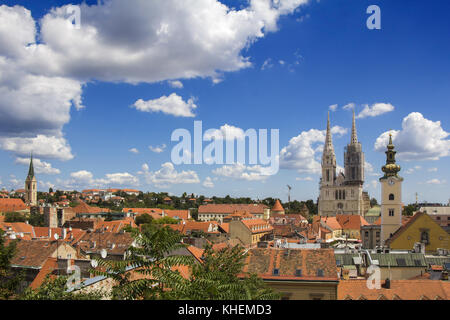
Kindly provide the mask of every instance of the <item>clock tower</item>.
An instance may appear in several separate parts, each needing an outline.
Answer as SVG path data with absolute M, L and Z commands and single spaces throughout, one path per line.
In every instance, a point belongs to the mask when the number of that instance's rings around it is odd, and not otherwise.
M 392 140 L 392 136 L 390 133 L 389 138 L 389 144 L 387 145 L 386 158 L 386 164 L 381 168 L 385 175 L 379 179 L 381 186 L 381 240 L 382 244 L 397 230 L 401 227 L 402 215 L 402 186 L 403 178 L 398 175 L 401 168 L 396 162 L 395 157 L 396 153 Z

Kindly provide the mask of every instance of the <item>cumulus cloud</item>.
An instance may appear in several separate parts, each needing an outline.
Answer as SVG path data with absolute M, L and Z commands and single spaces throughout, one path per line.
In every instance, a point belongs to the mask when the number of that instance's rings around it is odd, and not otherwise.
M 213 170 L 212 173 L 218 176 L 235 179 L 236 180 L 257 181 L 266 180 L 269 176 L 270 168 L 265 167 L 261 167 L 260 165 L 251 166 L 247 166 L 240 163 L 236 163 L 231 165 L 225 165 L 219 168 Z
M 372 164 L 366 161 L 365 162 L 365 175 L 372 176 L 376 176 L 381 175 L 381 168 L 379 173 L 375 172 L 374 168 Z
M 280 151 L 280 167 L 286 169 L 294 169 L 301 173 L 317 174 L 321 172 L 321 164 L 316 158 L 321 155 L 323 148 L 323 143 L 325 142 L 326 130 L 311 129 L 308 131 L 303 131 L 298 136 L 291 138 L 288 145 Z M 348 129 L 337 126 L 333 126 L 331 130 L 332 134 L 339 137 L 347 133 Z
M 165 150 L 166 146 L 167 145 L 163 144 L 160 146 L 149 146 L 149 149 L 153 152 L 157 153 L 161 153 Z
M 203 183 L 203 186 L 207 188 L 213 188 L 214 186 L 214 184 L 211 178 L 212 177 L 206 177 Z
M 376 103 L 370 106 L 368 105 L 364 105 L 364 109 L 355 117 L 358 118 L 374 117 L 393 111 L 395 109 L 393 105 L 388 103 Z
M 64 137 L 56 136 L 49 136 L 40 134 L 35 137 L 30 138 L 20 137 L 14 137 L 0 138 L 0 147 L 5 150 L 14 152 L 15 154 L 23 156 L 29 156 L 31 153 L 38 157 L 45 158 L 51 158 L 61 160 L 70 160 L 74 158 L 71 151 L 71 148 Z
M 405 161 L 416 160 L 437 160 L 450 154 L 450 139 L 448 139 L 450 134 L 443 129 L 440 121 L 434 121 L 427 119 L 420 113 L 416 112 L 412 112 L 402 120 L 402 130 L 384 132 L 376 140 L 374 147 L 376 151 L 385 152 L 389 139 L 389 133 L 392 133 L 393 141 L 398 152 L 398 158 Z
M 224 73 L 251 67 L 250 57 L 244 55 L 245 49 L 268 33 L 276 31 L 279 17 L 292 13 L 308 0 L 282 0 L 275 2 L 267 0 L 250 0 L 248 5 L 237 10 L 230 8 L 217 0 L 166 0 L 162 5 L 160 1 L 120 0 L 111 0 L 97 5 L 80 4 L 82 19 L 81 28 L 75 28 L 67 19 L 67 5 L 53 8 L 39 20 L 39 29 L 30 11 L 20 6 L 9 7 L 5 5 L 0 6 L 0 105 L 0 138 L 36 138 L 41 135 L 49 137 L 62 137 L 62 127 L 70 121 L 70 108 L 82 109 L 82 87 L 90 81 L 95 80 L 119 83 L 152 83 L 175 79 L 210 78 L 215 82 L 221 81 Z M 160 107 L 162 112 L 167 109 L 179 116 L 193 116 L 192 109 L 170 107 L 150 104 L 147 111 Z M 61 157 L 43 149 L 39 157 L 62 158 L 66 160 L 73 158 L 70 152 Z M 193 108 L 194 104 L 187 101 L 187 105 Z M 146 108 L 143 100 L 139 105 Z
M 329 110 L 333 112 L 337 110 L 338 106 L 337 104 L 334 104 L 329 106 Z
M 136 185 L 140 184 L 138 178 L 127 172 L 123 172 L 125 173 L 118 173 L 106 174 L 106 179 L 108 184 L 119 185 Z
M 33 165 L 36 173 L 41 174 L 48 174 L 52 175 L 61 173 L 59 169 L 55 168 L 53 168 L 51 164 L 47 162 L 41 160 L 37 158 L 33 158 Z M 30 158 L 17 158 L 15 162 L 22 165 L 28 166 L 30 162 Z
M 434 167 L 435 168 L 430 168 L 426 171 L 431 172 L 437 172 L 438 170 L 438 168 Z
M 214 138 L 218 140 L 223 140 L 221 139 L 230 140 L 241 140 L 245 138 L 245 133 L 243 129 L 230 125 L 226 124 L 217 129 L 206 132 L 205 131 L 204 138 L 206 140 L 210 140 Z
M 163 96 L 157 99 L 145 101 L 141 99 L 137 100 L 133 105 L 137 110 L 145 112 L 162 112 L 166 114 L 173 115 L 177 117 L 195 117 L 194 109 L 198 107 L 194 104 L 194 100 L 195 99 L 191 98 L 186 102 L 179 96 L 175 93 L 170 94 L 172 95 L 167 96 Z
M 181 81 L 177 80 L 172 80 L 174 81 L 168 81 L 169 85 L 173 88 L 177 88 L 179 89 L 183 88 L 183 83 Z
M 407 174 L 411 174 L 415 172 L 416 171 L 420 170 L 422 167 L 417 165 L 416 166 L 409 168 L 404 172 Z
M 101 188 L 117 186 L 135 186 L 139 185 L 139 179 L 131 174 L 127 172 L 121 173 L 116 173 L 106 174 L 104 178 L 95 178 L 92 172 L 85 170 L 79 170 L 81 171 L 72 172 L 70 175 L 71 179 L 65 180 L 59 179 L 55 180 L 57 185 L 67 189 L 97 188 Z
M 190 184 L 199 183 L 200 180 L 196 172 L 191 170 L 187 171 L 182 171 L 178 172 L 172 163 L 168 162 L 162 164 L 160 169 L 154 172 L 149 170 L 149 166 L 145 163 L 142 167 L 142 171 L 138 172 L 138 174 L 142 175 L 145 179 L 148 184 L 152 184 L 158 187 L 168 187 L 174 184 Z
M 129 149 L 129 152 L 136 154 L 140 153 L 138 152 L 140 151 L 136 148 L 133 148 Z

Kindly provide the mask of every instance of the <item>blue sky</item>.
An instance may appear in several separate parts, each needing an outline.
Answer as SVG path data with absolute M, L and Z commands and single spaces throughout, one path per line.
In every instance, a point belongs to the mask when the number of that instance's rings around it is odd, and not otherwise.
M 41 191 L 51 187 L 66 189 L 96 187 L 131 187 L 146 191 L 167 191 L 174 194 L 189 193 L 224 196 L 276 197 L 287 200 L 287 183 L 293 187 L 292 199 L 317 199 L 322 138 L 330 105 L 338 105 L 330 114 L 332 126 L 337 126 L 333 138 L 338 164 L 342 166 L 344 147 L 350 141 L 351 110 L 345 106 L 353 103 L 357 116 L 358 138 L 362 142 L 367 161 L 365 189 L 374 197 L 379 197 L 381 167 L 384 163 L 384 145 L 387 131 L 393 130 L 404 180 L 403 197 L 405 203 L 413 202 L 417 191 L 421 201 L 448 202 L 450 171 L 448 164 L 450 149 L 449 131 L 450 71 L 450 22 L 447 16 L 450 5 L 447 1 L 366 1 L 324 0 L 318 1 L 284 0 L 270 10 L 263 6 L 266 0 L 220 2 L 246 17 L 234 18 L 216 1 L 201 0 L 196 3 L 169 1 L 163 7 L 159 2 L 129 1 L 129 8 L 120 8 L 116 1 L 107 1 L 98 8 L 97 1 L 87 1 L 81 7 L 81 30 L 65 30 L 58 27 L 66 5 L 77 1 L 1 1 L 5 6 L 0 7 L 0 76 L 0 114 L 3 118 L 0 134 L 0 185 L 9 189 L 22 187 L 27 171 L 25 159 L 31 150 L 40 161 L 37 177 Z M 204 129 L 219 128 L 225 125 L 243 129 L 280 129 L 281 168 L 277 175 L 266 177 L 250 165 L 223 168 L 219 165 L 171 165 L 171 149 L 176 143 L 169 141 L 174 129 L 183 128 L 193 131 L 193 122 L 202 120 Z M 144 112 L 133 106 L 141 98 L 149 107 L 159 104 L 153 101 L 173 94 L 180 99 L 166 101 L 164 112 Z M 381 30 L 368 30 L 366 8 L 374 3 L 381 8 Z M 197 107 L 189 110 L 194 116 L 175 116 L 173 110 L 189 108 L 189 99 Z M 215 18 L 189 20 L 199 12 Z M 165 147 L 161 153 L 150 151 L 149 147 Z M 171 85 L 169 81 L 181 81 L 182 88 Z M 362 112 L 366 105 L 370 112 Z M 135 147 L 139 153 L 129 152 Z

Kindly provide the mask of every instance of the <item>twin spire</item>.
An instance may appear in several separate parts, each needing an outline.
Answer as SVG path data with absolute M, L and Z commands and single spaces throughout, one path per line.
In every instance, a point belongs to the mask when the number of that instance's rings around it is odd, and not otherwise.
M 331 130 L 330 121 L 330 112 L 328 112 L 327 127 L 325 146 L 324 151 L 334 151 L 334 147 L 333 146 Z M 355 115 L 355 111 L 353 110 L 352 130 L 351 137 L 351 143 L 349 144 L 357 144 L 358 142 L 356 124 Z

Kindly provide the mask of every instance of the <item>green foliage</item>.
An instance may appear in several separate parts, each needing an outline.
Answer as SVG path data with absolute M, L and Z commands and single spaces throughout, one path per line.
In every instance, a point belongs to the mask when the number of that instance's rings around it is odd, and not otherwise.
M 149 214 L 145 213 L 136 217 L 135 222 L 138 226 L 142 224 L 146 224 L 151 223 L 153 222 L 153 218 Z
M 21 277 L 14 273 L 11 267 L 10 262 L 14 256 L 16 252 L 16 244 L 14 241 L 10 242 L 7 246 L 5 244 L 4 231 L 0 229 L 0 300 L 3 300 L 13 298 L 16 290 L 21 280 Z
M 135 240 L 136 246 L 130 247 L 126 259 L 122 261 L 117 261 L 99 260 L 99 268 L 92 270 L 92 273 L 114 279 L 117 284 L 113 287 L 112 294 L 113 299 L 127 300 L 134 299 L 166 299 L 166 290 L 175 287 L 182 277 L 180 273 L 173 268 L 180 265 L 191 265 L 194 261 L 191 256 L 171 255 L 172 251 L 185 247 L 185 245 L 181 244 L 182 235 L 167 227 L 162 227 L 152 224 L 145 224 L 141 230 L 133 229 L 132 234 Z M 141 276 L 131 280 L 131 274 L 130 270 Z
M 406 206 L 405 206 L 403 210 L 402 214 L 406 216 L 412 216 L 418 209 L 415 204 L 410 204 Z
M 18 299 L 25 300 L 98 300 L 102 299 L 106 295 L 100 290 L 98 290 L 87 293 L 82 291 L 68 291 L 67 282 L 68 277 L 64 276 L 60 276 L 55 278 L 50 278 L 48 274 L 43 283 L 39 288 L 35 289 L 27 288 L 24 292 Z
M 6 213 L 5 214 L 5 222 L 11 223 L 18 222 L 25 222 L 27 219 L 25 215 L 18 212 L 8 212 Z
M 45 222 L 44 215 L 37 212 L 34 212 L 29 215 L 29 219 L 28 220 L 30 225 L 34 226 L 35 227 L 45 227 Z
M 155 224 L 177 224 L 180 222 L 176 219 L 171 217 L 166 216 L 159 219 L 155 220 L 153 220 L 154 225 Z
M 197 263 L 191 267 L 191 275 L 189 279 L 182 278 L 175 288 L 168 293 L 168 298 L 175 299 L 204 300 L 255 300 L 280 299 L 280 295 L 268 287 L 263 281 L 254 274 L 248 275 L 241 274 L 245 263 L 246 254 L 241 246 L 236 246 L 232 248 L 225 248 L 219 251 L 214 251 L 210 245 L 206 246 L 202 259 L 203 263 Z
M 371 200 L 370 198 L 370 206 L 371 208 L 378 205 L 377 199 L 376 198 L 372 198 Z

